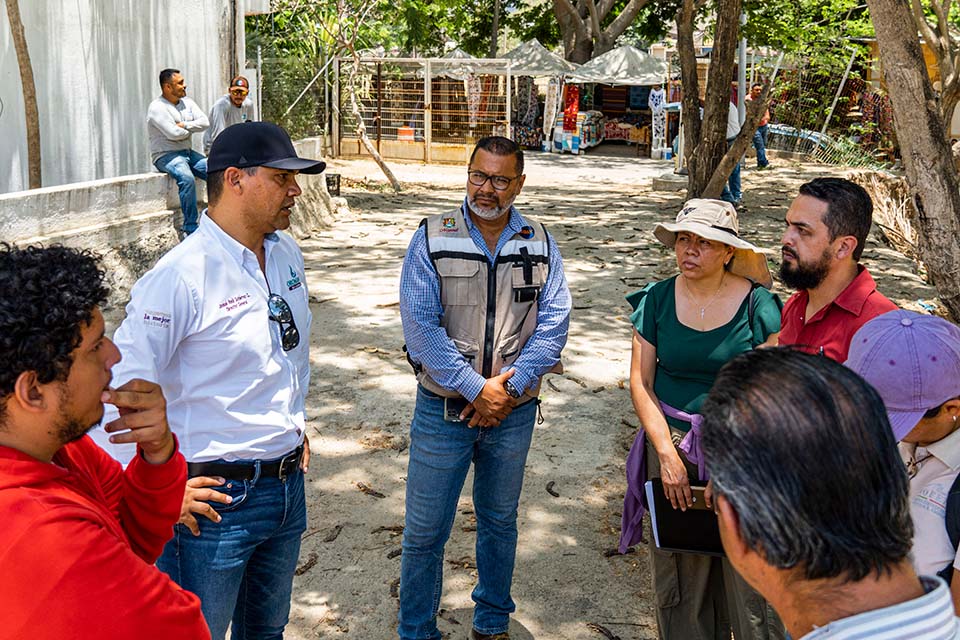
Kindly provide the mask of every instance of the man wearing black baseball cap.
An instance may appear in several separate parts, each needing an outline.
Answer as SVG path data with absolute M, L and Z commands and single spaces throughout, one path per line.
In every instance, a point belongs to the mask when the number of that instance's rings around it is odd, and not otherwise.
M 114 337 L 124 359 L 113 371 L 118 384 L 135 377 L 158 381 L 169 400 L 167 417 L 188 462 L 188 481 L 180 521 L 156 565 L 185 589 L 198 595 L 213 638 L 222 639 L 232 620 L 234 637 L 282 637 L 289 611 L 292 582 L 306 520 L 303 478 L 310 458 L 303 413 L 310 375 L 309 354 L 311 315 L 302 255 L 295 241 L 285 233 L 296 198 L 301 193 L 296 174 L 323 172 L 324 162 L 298 157 L 287 133 L 274 123 L 256 122 L 229 126 L 214 140 L 208 160 L 208 210 L 202 217 L 197 231 L 168 253 L 134 286 L 126 318 Z M 108 443 L 103 446 L 123 462 L 135 453 Z

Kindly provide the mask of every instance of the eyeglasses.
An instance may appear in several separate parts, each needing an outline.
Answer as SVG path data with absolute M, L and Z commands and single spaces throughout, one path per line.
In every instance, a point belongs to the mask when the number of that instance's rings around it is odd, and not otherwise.
M 300 342 L 300 335 L 293 318 L 293 314 L 287 302 L 280 296 L 276 294 L 270 294 L 268 301 L 268 309 L 269 319 L 276 322 L 280 325 L 281 333 L 281 346 L 284 351 L 289 351 L 297 347 Z
M 489 180 L 494 189 L 498 191 L 503 191 L 509 188 L 510 184 L 520 176 L 509 177 L 496 175 L 491 176 L 479 171 L 468 171 L 468 180 L 473 186 L 481 187 Z
M 231 89 L 230 92 L 231 95 L 240 96 L 244 96 L 248 95 L 248 90 L 244 89 Z

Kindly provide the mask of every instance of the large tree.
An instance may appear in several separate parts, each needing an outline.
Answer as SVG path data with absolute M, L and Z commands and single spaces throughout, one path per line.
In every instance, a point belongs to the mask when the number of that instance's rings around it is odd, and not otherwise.
M 616 0 L 553 0 L 553 8 L 561 31 L 566 59 L 576 63 L 583 63 L 614 48 L 617 40 L 631 25 L 648 0 L 628 0 L 624 2 Z
M 42 184 L 41 161 L 41 141 L 38 106 L 33 71 L 23 24 L 21 18 L 18 0 L 6 0 L 6 11 L 12 35 L 20 73 L 26 123 L 28 158 L 28 185 L 30 189 L 40 188 Z
M 727 123 L 735 57 L 739 36 L 741 0 L 716 0 L 716 18 L 702 119 L 700 113 L 699 97 L 700 92 L 694 44 L 694 30 L 705 0 L 683 0 L 676 18 L 683 91 L 684 144 L 688 175 L 688 197 L 719 197 L 728 176 L 750 141 L 768 97 L 769 87 L 765 88 L 761 99 L 753 102 L 739 136 L 729 148 L 726 139 Z
M 933 53 L 938 64 L 941 86 L 939 105 L 939 113 L 948 134 L 955 109 L 960 99 L 960 47 L 952 31 L 958 21 L 956 15 L 950 16 L 956 8 L 952 6 L 952 0 L 912 0 L 911 5 L 915 22 L 927 45 Z
M 915 30 L 903 28 L 913 20 L 909 0 L 867 0 L 878 43 L 883 74 L 892 105 L 894 120 L 914 207 L 918 216 L 920 254 L 929 275 L 945 305 L 954 318 L 960 318 L 960 180 L 954 167 L 944 127 L 943 117 L 935 97 Z

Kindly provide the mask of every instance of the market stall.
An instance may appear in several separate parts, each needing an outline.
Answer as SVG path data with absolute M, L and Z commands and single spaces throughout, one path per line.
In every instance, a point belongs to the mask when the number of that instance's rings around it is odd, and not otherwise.
M 512 61 L 511 72 L 514 76 L 515 97 L 513 102 L 514 112 L 511 119 L 514 140 L 522 146 L 532 149 L 541 149 L 544 136 L 549 136 L 558 113 L 558 96 L 562 86 L 564 76 L 576 70 L 579 66 L 565 60 L 547 49 L 535 38 L 520 45 L 506 54 L 504 58 Z M 542 101 L 537 80 L 546 80 L 544 87 L 545 97 Z
M 598 123 L 599 139 L 587 140 L 589 147 L 603 140 L 622 140 L 638 145 L 638 153 L 641 148 L 659 148 L 664 146 L 665 134 L 665 94 L 662 87 L 667 73 L 666 63 L 632 46 L 626 45 L 603 54 L 585 64 L 568 77 L 568 83 L 579 83 L 587 94 L 580 104 L 590 114 L 588 118 Z

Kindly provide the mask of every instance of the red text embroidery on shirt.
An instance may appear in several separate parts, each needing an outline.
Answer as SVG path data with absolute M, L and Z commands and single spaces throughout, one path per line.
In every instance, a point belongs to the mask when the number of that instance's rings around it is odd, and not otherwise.
M 226 311 L 233 311 L 238 308 L 249 304 L 250 298 L 250 294 L 246 293 L 233 297 L 231 297 L 218 304 L 219 309 Z

